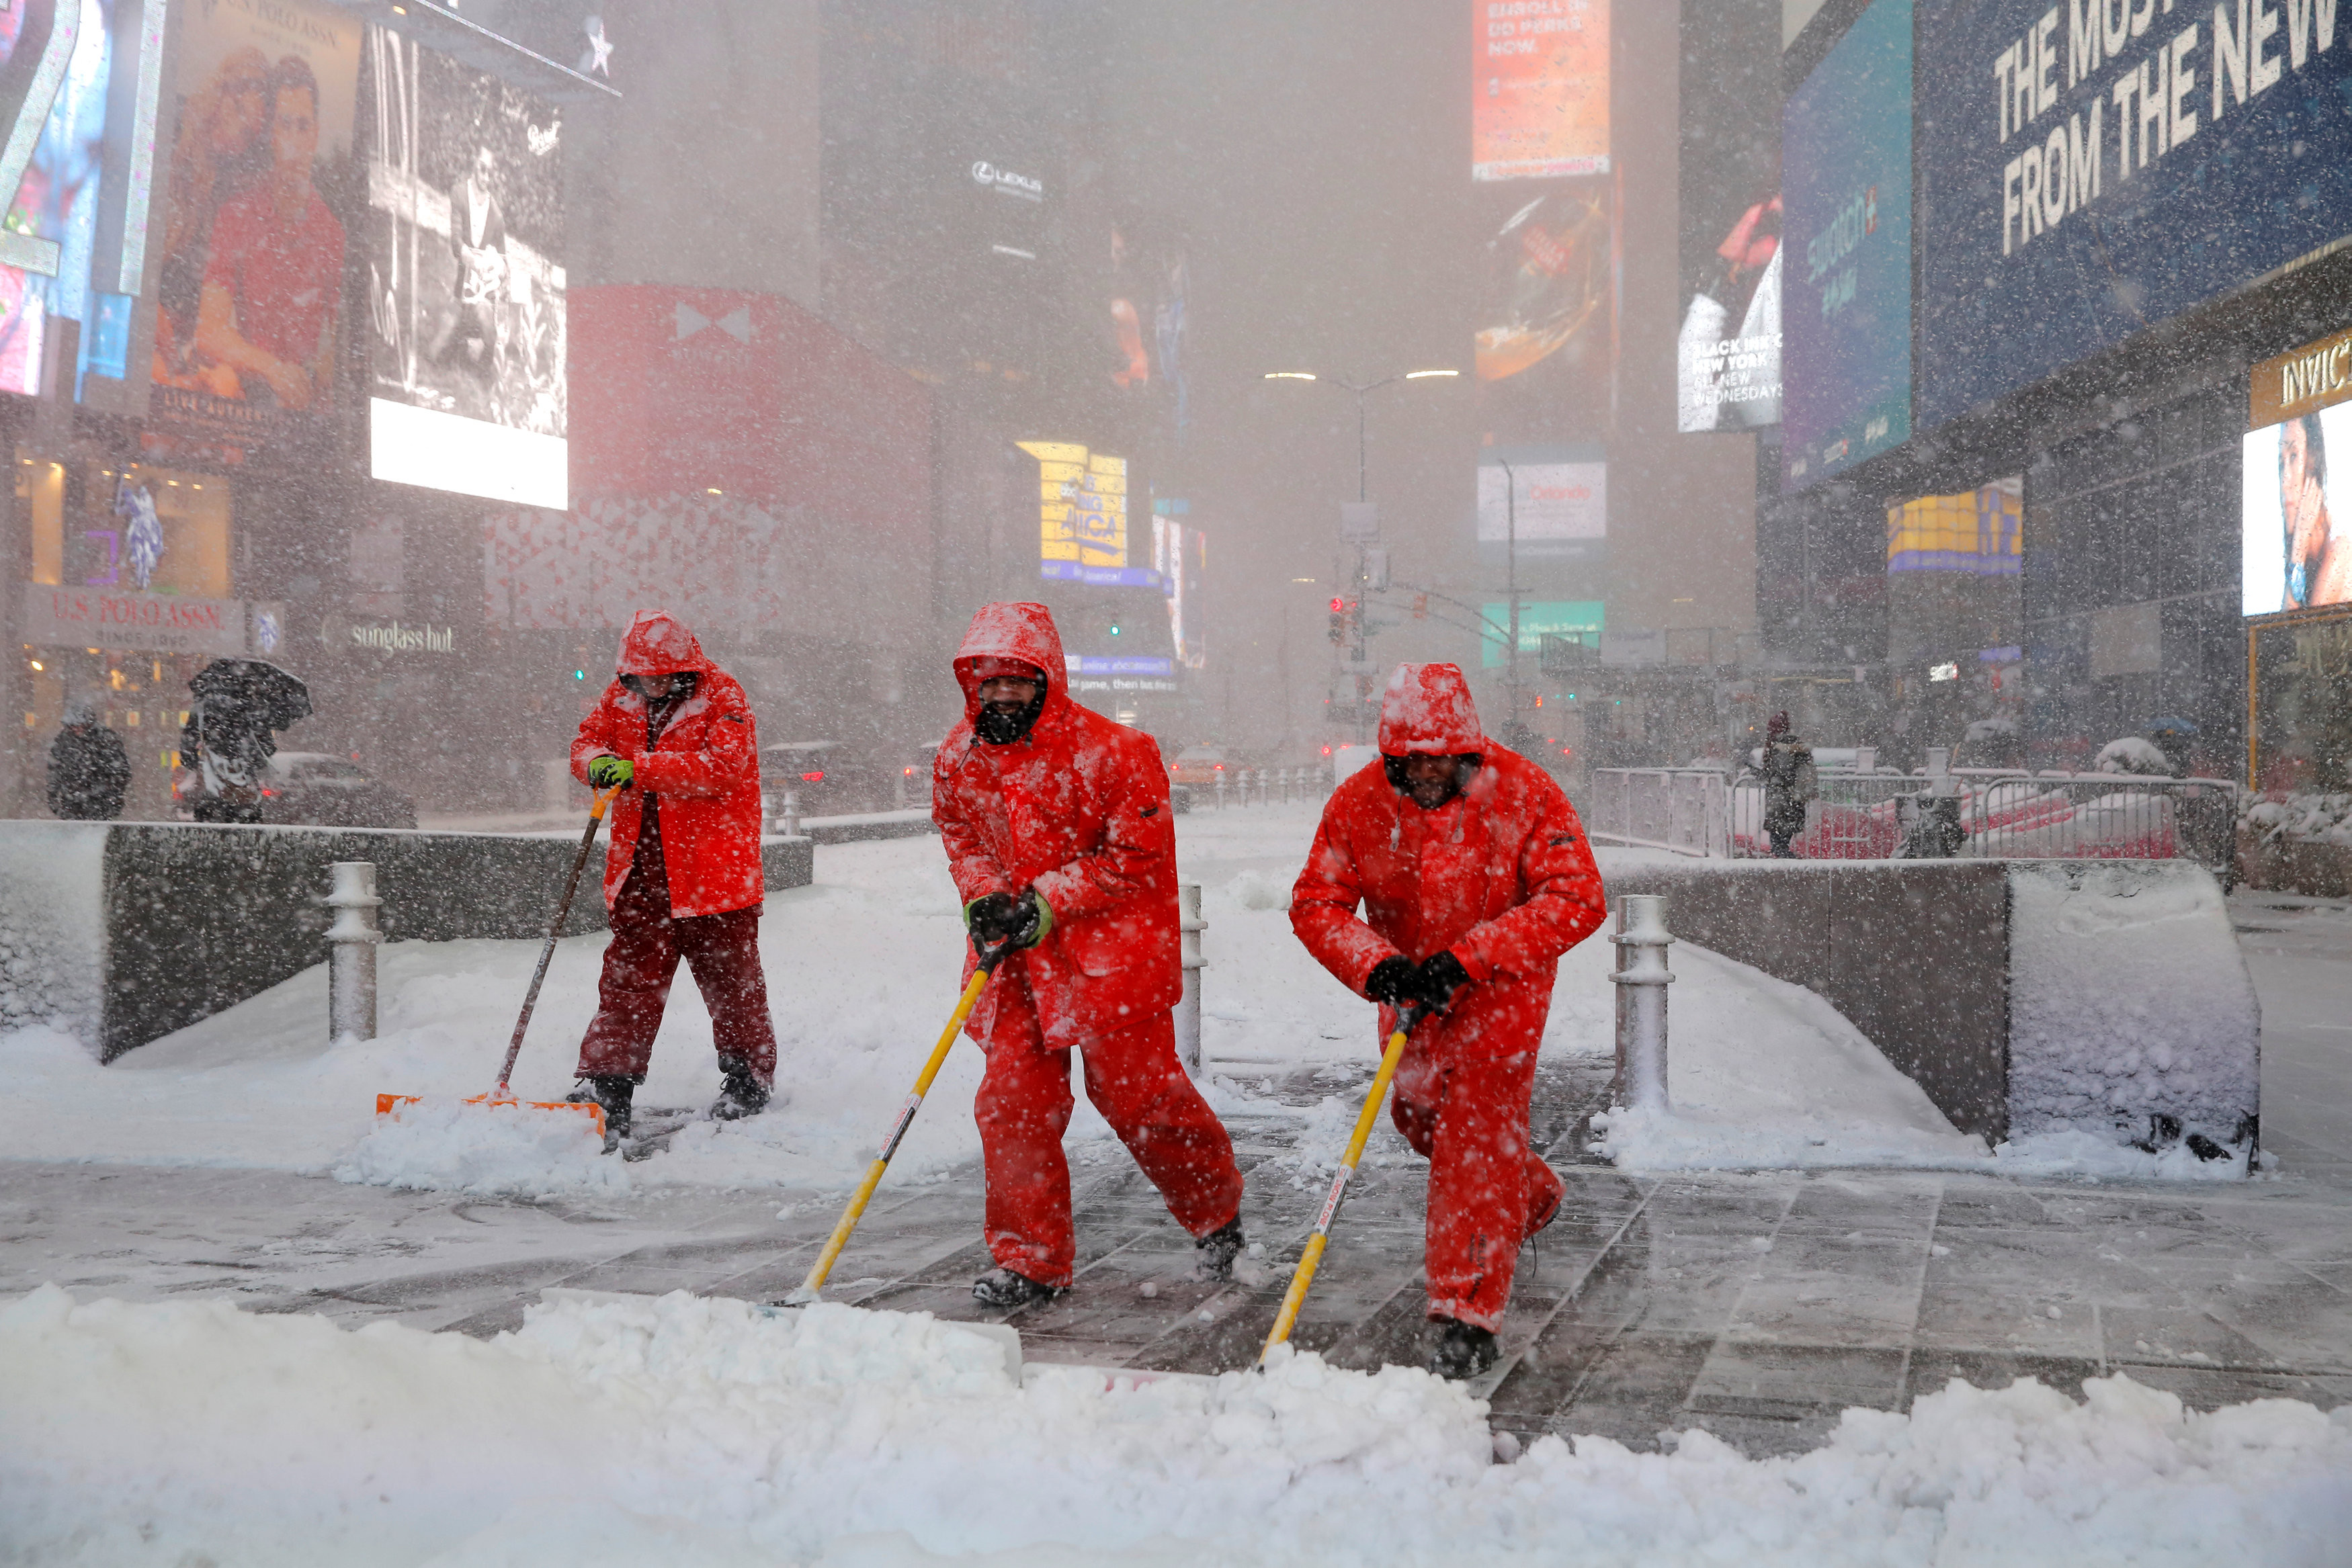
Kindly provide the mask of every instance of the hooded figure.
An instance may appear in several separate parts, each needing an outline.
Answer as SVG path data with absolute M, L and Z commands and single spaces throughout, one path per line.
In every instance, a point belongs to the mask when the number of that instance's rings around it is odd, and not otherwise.
M 966 711 L 937 752 L 932 809 L 974 942 L 964 970 L 968 980 L 981 948 L 1010 944 L 966 1026 L 989 1058 L 974 1108 L 985 1151 L 986 1240 L 998 1268 L 976 1282 L 974 1295 L 990 1305 L 1018 1306 L 1046 1299 L 1072 1283 L 1076 1252 L 1064 1135 L 1073 1106 L 1069 1051 L 1080 1050 L 1087 1093 L 1200 1247 L 1203 1272 L 1223 1279 L 1244 1245 L 1237 1213 L 1243 1187 L 1228 1136 L 1176 1060 L 1171 1009 L 1182 992 L 1173 832 L 1167 774 L 1153 739 L 1073 704 L 1065 689 L 1066 664 L 1049 611 L 1035 603 L 992 603 L 978 612 L 953 662 Z
M 1482 733 L 1465 678 L 1454 664 L 1399 665 L 1385 693 L 1380 732 L 1381 761 L 1342 782 L 1329 800 L 1289 906 L 1295 933 L 1320 963 L 1350 989 L 1381 1004 L 1379 1039 L 1385 1041 L 1404 1002 L 1431 1008 L 1413 1030 L 1396 1074 L 1391 1118 L 1415 1151 L 1431 1160 L 1425 1249 L 1429 1317 L 1441 1326 L 1431 1368 L 1447 1376 L 1470 1376 L 1491 1366 L 1520 1246 L 1556 1215 L 1565 1185 L 1529 1146 L 1529 1109 L 1536 1063 L 1559 957 L 1604 922 L 1605 893 L 1576 813 L 1550 775 Z
M 669 988 L 681 956 L 689 963 L 710 1015 L 724 1087 L 710 1114 L 724 1120 L 757 1113 L 771 1097 L 776 1045 L 758 948 L 758 924 L 763 894 L 756 726 L 740 685 L 710 664 L 692 633 L 665 611 L 641 611 L 624 637 L 614 679 L 580 728 L 570 753 L 574 775 L 595 789 L 622 786 L 614 804 L 604 885 L 613 931 L 600 981 L 600 1008 L 583 1042 L 579 1071 L 585 1083 L 571 1098 L 603 1103 L 613 1139 L 627 1133 L 634 1087 L 644 1081 Z
M 63 726 L 53 742 L 47 766 L 47 801 L 55 817 L 71 820 L 113 820 L 121 815 L 131 773 L 121 738 L 100 721 L 97 701 L 79 695 L 68 703 L 63 716 Z
M 1762 751 L 1760 770 L 1765 787 L 1764 825 L 1774 858 L 1794 858 L 1791 841 L 1805 832 L 1809 803 L 1817 794 L 1816 772 L 1811 747 L 1794 733 L 1790 716 L 1785 711 L 1774 714 L 1768 722 L 1766 744 Z

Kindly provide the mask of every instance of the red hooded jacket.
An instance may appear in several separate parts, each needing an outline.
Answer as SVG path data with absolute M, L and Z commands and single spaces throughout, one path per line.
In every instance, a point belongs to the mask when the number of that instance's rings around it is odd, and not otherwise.
M 590 761 L 606 754 L 635 764 L 633 781 L 614 801 L 604 888 L 608 906 L 617 898 L 633 861 L 647 792 L 659 797 L 661 841 L 673 915 L 683 917 L 726 912 L 758 904 L 764 894 L 761 846 L 761 814 L 755 721 L 740 685 L 709 663 L 693 634 L 666 611 L 640 611 L 624 637 L 616 673 L 641 675 L 693 672 L 698 679 L 694 695 L 673 712 L 656 747 L 646 748 L 647 703 L 617 677 L 581 726 L 571 750 L 572 771 L 584 784 Z
M 1308 860 L 1294 887 L 1290 912 L 1295 933 L 1321 964 L 1359 995 L 1378 962 L 1400 954 L 1417 962 L 1451 949 L 1473 979 L 1439 1024 L 1445 1045 L 1473 1056 L 1507 1056 L 1538 1046 L 1559 956 L 1603 924 L 1606 895 L 1580 821 L 1559 785 L 1539 768 L 1481 733 L 1465 678 L 1454 664 L 1400 665 L 1384 700 L 1379 746 L 1385 756 L 1480 754 L 1484 762 L 1463 792 L 1434 810 L 1423 810 L 1390 783 L 1381 763 L 1370 764 L 1339 785 L 1327 805 Z M 1393 1025 L 1392 1012 L 1382 1008 L 1382 1039 Z
M 1153 739 L 1071 702 L 1066 692 L 1066 662 L 1050 612 L 1041 604 L 999 602 L 979 611 L 953 661 L 966 712 L 939 749 L 934 769 L 933 811 L 961 899 L 1034 886 L 1054 911 L 1054 926 L 1038 946 L 1006 958 L 1000 975 L 1025 974 L 1048 1047 L 1063 1051 L 1103 1030 L 1139 1021 L 1173 1006 L 1181 990 L 1174 839 L 1167 774 Z M 1041 712 L 1024 738 L 1003 746 L 978 742 L 972 729 L 980 704 L 976 661 L 990 657 L 1017 660 L 1043 672 L 1047 688 Z M 984 995 L 966 1032 L 984 1039 L 994 987 Z

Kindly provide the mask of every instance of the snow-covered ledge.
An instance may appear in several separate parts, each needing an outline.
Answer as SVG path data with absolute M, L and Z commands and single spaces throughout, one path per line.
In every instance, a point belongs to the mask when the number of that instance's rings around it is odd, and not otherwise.
M 375 863 L 387 941 L 541 937 L 579 842 L 578 833 L 516 834 L 168 823 L 88 823 L 0 820 L 0 1029 L 45 1022 L 83 1040 L 108 1060 L 257 994 L 326 957 L 328 865 L 341 860 Z M 762 842 L 766 883 L 772 892 L 810 883 L 814 848 L 805 838 Z M 604 928 L 601 835 L 565 928 L 573 934 Z
M 1675 935 L 1815 992 L 1849 1019 L 1961 1129 L 1999 1143 L 2011 1136 L 2074 1128 L 2120 1143 L 2207 1138 L 2225 1146 L 2252 1139 L 2258 1131 L 2260 1010 L 2215 878 L 2189 862 L 1961 861 L 1835 862 L 1702 861 L 1654 852 L 1601 850 L 1601 862 L 1611 893 L 1666 893 Z

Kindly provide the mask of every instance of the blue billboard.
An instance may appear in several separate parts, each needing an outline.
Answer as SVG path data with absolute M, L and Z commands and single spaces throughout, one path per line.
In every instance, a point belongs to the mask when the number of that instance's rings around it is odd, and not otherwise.
M 1798 490 L 1904 442 L 1911 430 L 1911 232 L 1912 0 L 1874 0 L 1789 99 L 1783 112 L 1784 259 L 1782 265 L 1784 486 Z
M 1919 21 L 1919 207 L 1922 228 L 1919 418 L 1925 429 L 2023 386 L 2352 234 L 2352 157 L 2347 157 L 2347 102 L 2352 99 L 2352 19 L 2329 0 L 2234 0 L 2175 7 L 2168 0 L 1930 0 Z

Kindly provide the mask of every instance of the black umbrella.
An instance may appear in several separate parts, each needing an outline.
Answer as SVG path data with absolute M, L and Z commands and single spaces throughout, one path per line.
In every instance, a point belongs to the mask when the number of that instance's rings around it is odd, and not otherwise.
M 250 710 L 272 729 L 283 729 L 310 714 L 312 707 L 306 683 L 289 672 L 268 661 L 239 657 L 226 657 L 214 660 L 190 679 L 189 687 L 200 700 L 216 698 Z

